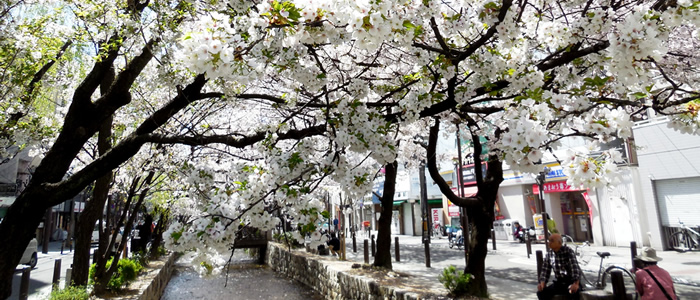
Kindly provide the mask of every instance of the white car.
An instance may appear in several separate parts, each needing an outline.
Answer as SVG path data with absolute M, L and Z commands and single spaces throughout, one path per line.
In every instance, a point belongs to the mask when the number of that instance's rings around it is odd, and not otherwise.
M 36 238 L 33 238 L 28 245 L 24 252 L 20 261 L 20 264 L 24 264 L 30 266 L 32 269 L 36 267 L 38 261 L 37 250 L 37 246 L 38 242 Z
M 99 241 L 99 233 L 100 227 L 98 222 L 95 226 L 91 236 L 91 244 L 97 244 Z

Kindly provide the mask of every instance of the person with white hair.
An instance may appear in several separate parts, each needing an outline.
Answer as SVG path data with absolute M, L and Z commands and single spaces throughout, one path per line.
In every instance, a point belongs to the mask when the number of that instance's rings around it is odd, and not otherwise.
M 671 276 L 667 271 L 657 266 L 657 262 L 663 260 L 656 255 L 655 249 L 648 247 L 644 247 L 640 255 L 636 256 L 635 261 L 639 269 L 635 272 L 636 278 L 636 288 L 641 300 L 664 299 L 673 300 L 677 299 Z

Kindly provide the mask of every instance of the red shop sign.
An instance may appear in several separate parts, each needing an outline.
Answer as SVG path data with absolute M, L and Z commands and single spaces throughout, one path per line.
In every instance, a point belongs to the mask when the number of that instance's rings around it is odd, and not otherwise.
M 578 191 L 581 189 L 577 189 L 573 188 L 564 181 L 560 181 L 556 182 L 547 182 L 543 184 L 543 187 L 544 193 L 564 192 L 571 191 Z M 532 189 L 533 187 L 533 191 L 534 195 L 539 193 L 539 188 L 537 184 L 533 184 Z

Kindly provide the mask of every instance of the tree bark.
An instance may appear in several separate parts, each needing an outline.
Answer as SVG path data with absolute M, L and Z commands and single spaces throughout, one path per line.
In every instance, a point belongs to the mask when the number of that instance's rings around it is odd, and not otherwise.
M 491 236 L 491 232 L 494 216 L 494 209 L 500 184 L 503 180 L 502 164 L 497 154 L 488 155 L 486 176 L 483 176 L 481 168 L 482 160 L 481 156 L 482 148 L 478 136 L 472 136 L 474 161 L 478 191 L 476 197 L 460 197 L 455 195 L 439 173 L 436 160 L 436 147 L 440 123 L 437 119 L 435 124 L 431 127 L 427 152 L 429 173 L 442 192 L 456 205 L 466 208 L 469 224 L 463 230 L 471 229 L 470 240 L 465 241 L 465 247 L 470 247 L 466 259 L 465 273 L 472 274 L 473 278 L 469 285 L 469 293 L 473 295 L 483 297 L 487 296 L 487 285 L 485 279 L 485 259 L 487 254 L 488 240 Z
M 101 218 L 107 200 L 112 179 L 112 172 L 110 171 L 103 176 L 96 180 L 93 192 L 93 197 L 85 204 L 85 208 L 79 219 L 78 226 L 78 234 L 80 238 L 77 241 L 73 264 L 72 284 L 76 286 L 83 286 L 87 284 L 88 280 L 90 264 L 91 235 L 94 227 L 97 220 Z M 113 117 L 110 116 L 104 120 L 99 129 L 97 146 L 99 155 L 101 156 L 108 152 L 111 148 L 112 125 Z M 106 234 L 101 230 L 109 232 L 109 228 L 100 228 L 98 248 L 95 255 L 97 264 L 104 259 L 105 255 L 108 251 L 105 247 Z M 107 93 L 114 80 L 114 68 L 109 68 L 105 73 L 100 86 L 100 91 L 103 96 Z
M 378 222 L 377 250 L 373 266 L 382 267 L 392 269 L 391 252 L 391 229 L 392 211 L 398 163 L 395 161 L 385 166 L 385 177 L 384 188 L 381 200 L 381 204 L 382 208 Z

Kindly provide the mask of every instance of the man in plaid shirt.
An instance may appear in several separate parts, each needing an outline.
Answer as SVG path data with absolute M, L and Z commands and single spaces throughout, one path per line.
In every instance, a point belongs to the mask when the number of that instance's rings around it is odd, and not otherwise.
M 567 246 L 563 246 L 561 234 L 552 234 L 548 240 L 550 249 L 544 261 L 541 272 L 538 279 L 538 299 L 551 299 L 556 295 L 570 295 L 569 299 L 578 299 L 579 293 L 579 282 L 581 274 L 581 270 L 576 259 L 575 252 Z M 550 286 L 545 286 L 553 269 L 554 273 L 554 280 Z

